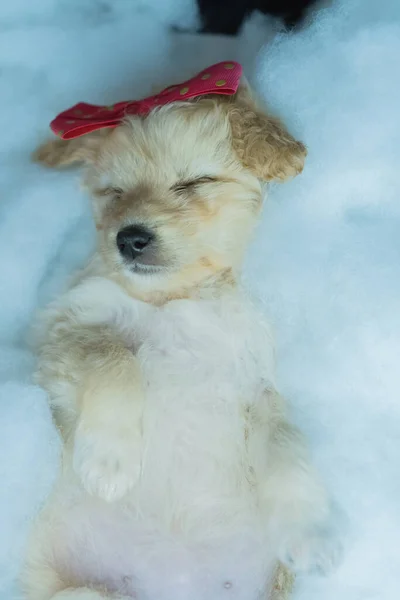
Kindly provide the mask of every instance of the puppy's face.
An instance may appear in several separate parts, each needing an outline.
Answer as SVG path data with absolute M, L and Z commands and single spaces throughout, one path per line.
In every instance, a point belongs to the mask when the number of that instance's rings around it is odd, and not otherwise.
M 218 107 L 203 107 L 195 105 L 171 106 L 160 109 L 148 119 L 131 119 L 110 134 L 100 149 L 94 170 L 89 172 L 89 184 L 94 196 L 94 210 L 100 238 L 100 250 L 106 260 L 114 268 L 141 277 L 156 276 L 160 278 L 191 269 L 216 270 L 237 265 L 242 255 L 260 205 L 261 187 L 257 178 L 243 168 L 233 149 L 228 119 L 224 119 Z
M 60 165 L 82 160 L 88 164 L 85 181 L 92 194 L 94 214 L 99 236 L 99 251 L 109 268 L 146 289 L 165 289 L 171 286 L 198 283 L 203 278 L 223 270 L 235 270 L 240 264 L 261 205 L 263 181 L 289 178 L 302 170 L 305 153 L 304 146 L 296 141 L 274 120 L 257 111 L 246 89 L 242 88 L 234 98 L 204 98 L 194 102 L 174 104 L 160 108 L 145 118 L 130 117 L 116 130 L 105 130 L 67 142 L 53 141 L 53 151 L 46 155 L 46 147 L 42 147 L 41 161 Z

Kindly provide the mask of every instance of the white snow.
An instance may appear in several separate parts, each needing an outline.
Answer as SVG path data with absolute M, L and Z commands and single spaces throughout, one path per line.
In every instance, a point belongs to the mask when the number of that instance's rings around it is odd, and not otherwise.
M 60 111 L 79 100 L 104 103 L 147 95 L 154 84 L 165 85 L 213 62 L 230 58 L 242 61 L 268 104 L 310 148 L 304 174 L 289 184 L 273 187 L 245 271 L 250 286 L 263 296 L 277 335 L 280 386 L 291 400 L 294 417 L 308 434 L 316 461 L 344 514 L 347 527 L 343 565 L 328 578 L 308 576 L 298 580 L 293 600 L 398 600 L 400 584 L 400 364 L 400 211 L 398 175 L 400 160 L 400 3 L 396 0 L 339 0 L 300 33 L 274 38 L 268 20 L 256 16 L 237 41 L 220 38 L 170 35 L 165 22 L 196 19 L 190 0 L 153 1 L 153 10 L 133 0 L 11 0 L 0 7 L 0 294 L 0 600 L 17 598 L 16 577 L 30 520 L 51 486 L 57 464 L 59 446 L 43 392 L 29 383 L 33 359 L 24 347 L 24 338 L 35 308 L 55 295 L 69 274 L 89 253 L 94 240 L 87 200 L 79 190 L 77 173 L 49 173 L 29 163 L 29 152 L 48 134 L 47 123 Z M 266 41 L 256 61 L 256 51 Z

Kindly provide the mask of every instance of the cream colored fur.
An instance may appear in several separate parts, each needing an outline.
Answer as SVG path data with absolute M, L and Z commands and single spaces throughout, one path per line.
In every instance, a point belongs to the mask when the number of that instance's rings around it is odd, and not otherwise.
M 246 86 L 233 98 L 211 97 L 164 107 L 143 118 L 130 117 L 119 127 L 66 142 L 56 139 L 39 148 L 35 158 L 50 166 L 66 166 L 77 161 L 86 164 L 85 184 L 93 197 L 93 211 L 98 233 L 98 250 L 89 265 L 73 281 L 68 291 L 45 310 L 35 329 L 38 358 L 37 382 L 47 390 L 55 420 L 65 441 L 62 467 L 55 489 L 36 521 L 21 581 L 26 600 L 90 600 L 134 597 L 140 600 L 198 600 L 226 598 L 252 600 L 261 597 L 283 600 L 290 589 L 292 580 L 278 560 L 297 569 L 326 568 L 335 559 L 336 547 L 327 533 L 331 520 L 329 500 L 311 465 L 300 433 L 289 423 L 284 402 L 275 387 L 272 340 L 265 319 L 238 283 L 242 260 L 260 210 L 265 180 L 290 178 L 302 170 L 305 147 L 293 139 L 279 122 L 264 114 L 253 101 Z M 138 272 L 124 262 L 114 241 L 120 228 L 139 223 L 157 232 L 158 267 Z

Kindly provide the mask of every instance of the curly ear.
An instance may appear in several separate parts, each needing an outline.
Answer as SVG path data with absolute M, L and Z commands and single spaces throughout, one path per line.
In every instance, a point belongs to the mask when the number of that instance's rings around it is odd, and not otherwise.
M 32 154 L 32 160 L 51 168 L 63 168 L 68 167 L 74 164 L 87 164 L 95 162 L 101 143 L 105 136 L 109 133 L 109 129 L 104 129 L 70 140 L 64 140 L 57 138 L 49 140 L 38 147 Z
M 298 174 L 302 171 L 307 151 L 304 145 L 292 137 L 278 119 L 266 115 L 257 105 L 246 82 L 239 87 L 233 102 L 229 104 L 228 113 L 231 125 L 233 145 L 236 152 L 243 165 L 263 181 L 278 180 L 283 181 Z

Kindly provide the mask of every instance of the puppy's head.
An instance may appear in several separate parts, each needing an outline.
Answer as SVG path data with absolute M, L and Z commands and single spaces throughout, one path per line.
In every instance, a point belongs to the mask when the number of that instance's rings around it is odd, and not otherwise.
M 93 211 L 99 235 L 99 251 L 109 268 L 145 290 L 170 289 L 199 284 L 203 279 L 219 272 L 234 271 L 239 267 L 261 206 L 263 182 L 271 180 L 284 180 L 301 172 L 306 152 L 304 146 L 293 139 L 279 122 L 259 111 L 252 99 L 245 83 L 233 97 L 213 96 L 164 106 L 153 111 L 146 117 L 128 117 L 125 122 L 115 129 L 102 130 L 70 141 L 54 140 L 38 149 L 36 159 L 50 166 L 66 166 L 76 162 L 86 163 L 85 182 L 93 197 Z

